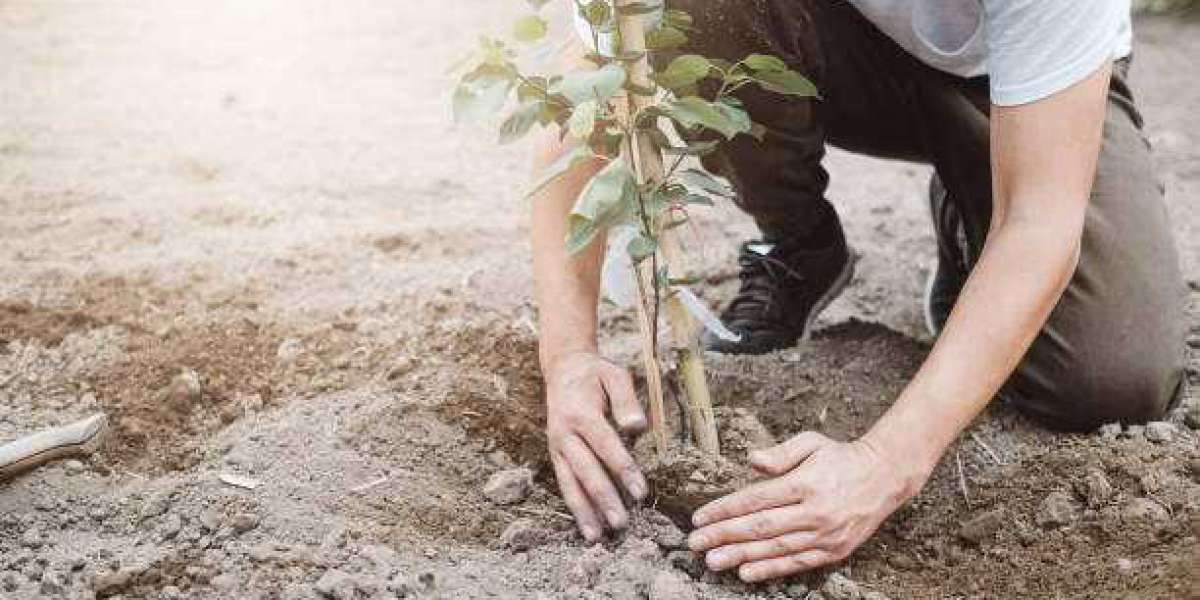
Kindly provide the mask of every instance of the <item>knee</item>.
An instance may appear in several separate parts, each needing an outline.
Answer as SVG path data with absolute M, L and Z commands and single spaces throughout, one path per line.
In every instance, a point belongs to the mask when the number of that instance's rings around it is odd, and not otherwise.
M 1053 429 L 1069 431 L 1089 431 L 1107 423 L 1139 424 L 1163 419 L 1178 400 L 1182 391 L 1184 372 L 1183 359 L 1181 354 L 1178 361 L 1126 356 L 1107 361 L 1094 361 L 1086 365 L 1077 365 L 1051 381 L 1045 382 L 1035 394 L 1019 394 L 1013 399 L 1017 407 Z

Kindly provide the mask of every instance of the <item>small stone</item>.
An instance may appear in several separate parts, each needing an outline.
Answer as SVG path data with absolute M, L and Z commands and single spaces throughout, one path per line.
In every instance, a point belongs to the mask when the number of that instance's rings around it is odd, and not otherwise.
M 1145 427 L 1142 425 L 1130 425 L 1123 431 L 1122 437 L 1134 440 L 1139 440 L 1144 439 L 1144 435 Z
M 1054 528 L 1067 525 L 1075 521 L 1078 517 L 1078 509 L 1072 497 L 1065 492 L 1058 491 L 1048 494 L 1042 503 L 1037 518 L 1038 524 L 1044 528 Z
M 293 364 L 303 351 L 303 345 L 301 341 L 293 338 L 289 338 L 280 343 L 277 348 L 276 357 L 279 363 L 285 366 Z
M 522 467 L 498 472 L 491 476 L 483 488 L 483 495 L 494 503 L 503 506 L 520 503 L 529 495 L 532 489 L 532 472 L 527 468 Z
M 260 517 L 253 513 L 238 513 L 231 519 L 230 524 L 234 531 L 240 534 L 256 528 L 260 522 Z
M 221 512 L 216 509 L 209 509 L 202 513 L 199 518 L 199 522 L 202 528 L 203 529 L 208 532 L 214 532 L 219 528 L 223 518 Z
M 120 570 L 116 571 L 110 571 L 94 574 L 91 585 L 93 591 L 99 596 L 109 595 L 122 589 L 128 585 L 132 578 L 132 572 L 125 570 Z
M 1116 568 L 1117 572 L 1123 575 L 1127 575 L 1133 572 L 1135 565 L 1133 561 L 1127 558 L 1119 558 L 1116 562 Z
M 801 582 L 795 582 L 787 585 L 784 589 L 784 593 L 787 597 L 795 599 L 803 600 L 807 599 L 810 593 L 810 590 L 807 585 Z
M 1175 436 L 1176 431 L 1174 424 L 1159 421 L 1146 424 L 1144 432 L 1146 439 L 1152 442 L 1161 444 L 1170 442 Z
M 992 540 L 997 532 L 1002 528 L 1005 522 L 1005 512 L 1001 507 L 983 513 L 962 524 L 958 533 L 959 537 L 970 545 L 979 546 L 988 541 Z
M 1134 524 L 1151 524 L 1164 522 L 1170 519 L 1168 512 L 1158 503 L 1146 498 L 1139 497 L 1129 501 L 1121 507 L 1121 517 L 1123 522 Z
M 824 595 L 832 600 L 859 600 L 861 595 L 858 584 L 841 574 L 836 572 L 829 574 L 821 590 Z
M 644 538 L 629 537 L 621 547 L 633 560 L 649 563 L 661 559 L 660 547 L 652 540 Z
M 659 546 L 666 550 L 673 550 L 686 548 L 686 535 L 666 516 L 656 511 L 648 511 L 647 520 L 651 529 L 650 536 Z
M 1080 491 L 1082 496 L 1086 502 L 1088 507 L 1095 509 L 1103 506 L 1114 496 L 1114 490 L 1111 484 L 1102 472 L 1095 470 L 1091 470 L 1085 476 L 1080 486 Z
M 394 382 L 411 373 L 416 367 L 416 361 L 410 357 L 404 356 L 399 356 L 386 374 L 387 380 Z
M 353 578 L 344 572 L 336 569 L 330 569 L 325 572 L 314 585 L 314 590 L 322 597 L 332 600 L 354 600 L 358 586 Z
M 73 459 L 64 462 L 64 470 L 69 475 L 77 475 L 83 471 L 85 467 L 84 463 L 81 461 Z
M 157 493 L 152 496 L 144 503 L 140 512 L 140 519 L 144 520 L 156 517 L 165 514 L 169 509 L 171 505 L 171 499 L 169 494 L 164 493 Z
M 182 528 L 182 519 L 177 515 L 168 515 L 163 521 L 158 531 L 160 540 L 166 541 L 176 538 Z
M 890 600 L 886 595 L 880 592 L 872 590 L 862 592 L 861 600 Z
M 192 407 L 198 404 L 202 398 L 202 387 L 200 377 L 196 371 L 185 367 L 171 380 L 166 392 L 166 399 L 169 405 L 176 411 L 186 413 L 191 411 Z
M 237 588 L 239 584 L 238 578 L 229 573 L 222 573 L 210 579 L 210 585 L 217 590 L 225 592 L 231 591 Z
M 379 545 L 369 545 L 364 547 L 359 551 L 359 555 L 365 558 L 379 569 L 386 569 L 399 560 L 395 550 L 387 546 Z
M 182 591 L 178 587 L 171 585 L 167 585 L 160 590 L 160 596 L 161 600 L 181 600 L 183 597 Z
M 659 571 L 653 577 L 649 587 L 648 600 L 694 600 L 698 597 L 691 584 L 681 576 L 671 571 Z
M 532 519 L 522 518 L 515 521 L 507 527 L 501 535 L 501 540 L 505 546 L 515 551 L 525 551 L 544 544 L 549 540 L 549 532 Z
M 23 533 L 21 537 L 21 545 L 27 548 L 36 549 L 41 547 L 43 543 L 43 539 L 41 531 L 35 527 L 28 527 Z
M 1098 429 L 1098 435 L 1104 439 L 1115 439 L 1121 435 L 1122 431 L 1122 427 L 1120 423 L 1114 423 L 1116 422 L 1103 425 Z

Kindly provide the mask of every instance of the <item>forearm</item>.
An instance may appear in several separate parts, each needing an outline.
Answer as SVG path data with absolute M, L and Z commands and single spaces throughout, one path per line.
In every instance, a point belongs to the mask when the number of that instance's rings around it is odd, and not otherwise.
M 605 242 L 602 237 L 578 254 L 571 256 L 566 250 L 567 218 L 579 193 L 601 165 L 592 165 L 580 165 L 545 188 L 532 199 L 532 223 L 531 227 L 535 300 L 539 309 L 540 344 L 539 351 L 543 370 L 549 369 L 559 357 L 575 352 L 596 350 L 596 315 Z M 539 140 L 534 169 L 535 177 L 567 149 L 551 131 Z
M 1078 260 L 1081 223 L 1017 218 L 995 228 L 943 332 L 923 366 L 895 404 L 864 438 L 889 456 L 902 457 L 915 472 L 914 480 L 922 481 L 952 441 L 977 416 L 1013 372 L 1049 316 L 1073 274 Z

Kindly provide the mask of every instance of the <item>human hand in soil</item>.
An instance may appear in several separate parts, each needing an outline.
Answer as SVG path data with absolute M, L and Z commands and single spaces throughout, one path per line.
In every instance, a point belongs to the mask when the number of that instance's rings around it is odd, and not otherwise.
M 628 521 L 628 514 L 614 483 L 614 475 L 634 499 L 643 500 L 648 490 L 646 480 L 623 443 L 618 431 L 629 434 L 640 432 L 646 427 L 646 419 L 628 372 L 594 353 L 581 352 L 562 357 L 546 370 L 548 413 L 547 433 L 550 456 L 563 498 L 574 516 L 581 533 L 588 542 L 599 540 L 606 525 L 614 529 L 624 528 Z
M 706 563 L 714 572 L 736 568 L 743 581 L 754 582 L 782 577 L 843 560 L 877 530 L 881 522 L 924 485 L 922 478 L 906 476 L 904 469 L 865 440 L 847 443 L 837 442 L 815 432 L 806 432 L 770 449 L 751 453 L 751 465 L 770 478 L 699 508 L 692 518 L 698 529 L 689 536 L 689 545 L 694 551 L 706 552 Z

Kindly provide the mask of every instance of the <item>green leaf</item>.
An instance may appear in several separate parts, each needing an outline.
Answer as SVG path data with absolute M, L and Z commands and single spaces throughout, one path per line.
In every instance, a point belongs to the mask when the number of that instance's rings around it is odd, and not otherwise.
M 539 116 L 543 109 L 543 103 L 539 101 L 522 103 L 501 125 L 499 143 L 503 145 L 513 142 L 527 134 L 534 124 L 538 122 Z
M 759 86 L 766 90 L 787 95 L 802 97 L 818 97 L 818 91 L 814 84 L 808 79 L 794 71 L 787 70 L 785 71 L 757 71 L 751 77 Z
M 570 214 L 568 224 L 567 248 L 569 253 L 575 254 L 587 247 L 594 239 L 599 232 L 626 219 L 633 214 L 637 197 L 637 188 L 634 175 L 624 161 L 618 160 L 611 162 L 590 181 L 581 194 Z
M 610 64 L 598 69 L 577 71 L 569 73 L 551 85 L 549 92 L 564 96 L 571 104 L 576 105 L 588 100 L 605 101 L 617 93 L 623 86 L 627 77 L 625 69 L 619 65 Z
M 613 13 L 612 7 L 608 0 L 595 0 L 585 5 L 580 5 L 580 14 L 586 22 L 598 29 L 606 25 L 612 17 Z
M 587 146 L 576 146 L 561 156 L 545 169 L 540 178 L 526 195 L 526 198 L 530 198 L 561 177 L 583 163 L 595 160 L 604 160 L 597 156 Z
M 660 3 L 632 2 L 618 7 L 617 12 L 623 15 L 640 15 L 653 13 L 662 9 L 663 5 Z
M 502 109 L 507 101 L 512 84 L 509 78 L 495 74 L 480 74 L 463 81 L 455 90 L 452 101 L 453 112 L 455 121 L 460 123 L 480 121 L 495 114 Z
M 574 137 L 583 140 L 591 136 L 595 128 L 598 109 L 598 103 L 594 100 L 588 100 L 577 105 L 574 109 L 568 121 L 568 132 Z
M 789 70 L 787 64 L 781 59 L 772 55 L 756 54 L 751 54 L 741 61 L 745 66 L 754 71 L 785 71 Z
M 518 41 L 529 43 L 535 42 L 545 37 L 548 30 L 548 25 L 546 20 L 537 15 L 527 15 L 520 18 L 514 25 L 513 34 Z
M 664 26 L 676 29 L 682 31 L 690 31 L 693 26 L 694 20 L 690 14 L 682 10 L 676 9 L 669 9 L 664 12 L 663 23 Z
M 716 179 L 705 171 L 693 168 L 689 168 L 675 174 L 681 183 L 690 189 L 695 189 L 710 194 L 728 198 L 734 197 L 732 190 L 727 186 Z
M 693 54 L 686 54 L 673 59 L 665 70 L 655 75 L 655 80 L 664 87 L 671 89 L 676 89 L 687 86 L 693 85 L 708 76 L 713 67 L 710 61 L 705 57 Z
M 726 138 L 731 139 L 740 133 L 748 132 L 751 126 L 750 121 L 744 110 L 719 102 L 711 102 L 695 96 L 689 96 L 669 102 L 665 108 L 666 114 L 686 129 L 701 127 L 718 132 Z
M 674 27 L 663 25 L 646 33 L 646 47 L 650 50 L 667 50 L 677 48 L 687 43 L 688 39 L 686 33 L 682 30 Z
M 626 249 L 628 254 L 633 260 L 635 264 L 640 262 L 653 255 L 657 250 L 657 245 L 656 241 L 639 232 L 637 236 L 631 239 Z

